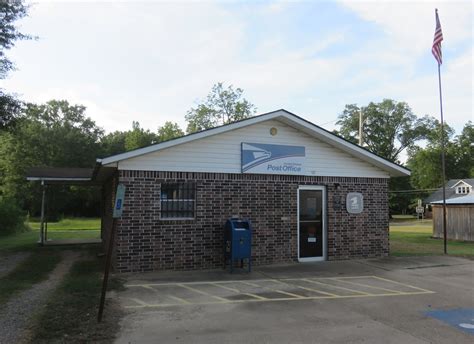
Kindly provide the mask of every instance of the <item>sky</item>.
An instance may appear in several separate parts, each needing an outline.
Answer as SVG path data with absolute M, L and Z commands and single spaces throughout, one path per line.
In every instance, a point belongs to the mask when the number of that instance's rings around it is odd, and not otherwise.
M 166 121 L 173 121 L 185 128 L 184 114 L 207 96 L 213 84 L 219 82 L 243 89 L 245 98 L 257 106 L 258 114 L 284 108 L 331 131 L 346 104 L 365 105 L 388 98 L 407 102 L 418 117 L 427 114 L 439 118 L 439 103 L 437 63 L 431 53 L 435 24 L 434 9 L 438 8 L 444 37 L 442 75 L 444 114 L 446 122 L 460 132 L 467 121 L 473 120 L 473 6 L 471 1 L 291 1 L 205 1 L 142 1 L 138 2 L 46 1 L 36 0 L 29 11 L 29 16 L 19 22 L 21 31 L 37 36 L 38 40 L 22 41 L 7 53 L 18 68 L 5 80 L 0 80 L 2 87 L 29 102 L 42 103 L 52 99 L 67 99 L 70 103 L 86 105 L 88 115 L 107 132 L 130 129 L 133 121 L 139 121 L 142 127 L 154 131 Z

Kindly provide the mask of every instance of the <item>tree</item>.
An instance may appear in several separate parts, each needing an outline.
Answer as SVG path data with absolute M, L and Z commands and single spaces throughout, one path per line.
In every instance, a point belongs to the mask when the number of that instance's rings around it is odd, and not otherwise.
M 128 151 L 148 146 L 157 142 L 158 137 L 154 133 L 149 130 L 144 130 L 146 129 L 141 128 L 139 122 L 133 121 L 132 126 L 132 130 L 126 133 L 125 142 L 125 151 Z
M 12 48 L 17 40 L 29 39 L 32 37 L 19 32 L 15 24 L 16 21 L 26 16 L 28 8 L 23 1 L 0 1 L 0 80 L 5 79 L 9 72 L 14 69 L 14 63 L 6 56 L 6 51 Z M 4 89 L 0 88 L 0 130 L 6 128 L 19 115 L 21 108 L 21 103 L 14 95 L 6 93 Z
M 124 131 L 116 131 L 106 135 L 102 137 L 101 142 L 101 152 L 100 157 L 106 157 L 122 153 L 126 151 L 125 146 L 125 142 L 128 132 Z
M 474 178 L 474 125 L 470 120 L 464 127 L 460 135 L 455 138 L 454 143 L 456 159 L 456 170 L 461 179 L 467 177 Z
M 239 88 L 235 89 L 230 85 L 225 90 L 223 83 L 219 82 L 213 86 L 211 92 L 208 94 L 207 99 L 196 107 L 189 110 L 185 118 L 188 123 L 186 132 L 191 133 L 230 123 L 250 117 L 256 112 L 256 107 L 244 98 L 242 98 L 243 90 Z
M 41 105 L 27 104 L 22 116 L 17 120 L 17 124 L 11 130 L 0 132 L 0 196 L 21 200 L 21 205 L 24 209 L 28 209 L 33 213 L 37 212 L 40 202 L 38 185 L 26 181 L 25 174 L 28 168 L 36 166 L 67 167 L 92 167 L 100 150 L 100 142 L 103 132 L 91 119 L 85 116 L 86 107 L 79 105 L 71 105 L 66 101 L 51 101 Z M 75 208 L 69 205 L 74 202 L 81 207 L 85 204 L 89 204 L 91 211 L 97 212 L 99 197 L 89 195 L 94 191 L 89 190 L 85 191 L 78 188 L 58 187 L 51 188 L 50 201 L 51 209 L 58 211 L 65 211 Z M 95 203 L 91 204 L 90 199 L 95 199 Z
M 412 171 L 411 180 L 412 187 L 423 189 L 437 188 L 441 186 L 443 179 L 441 165 L 441 138 L 440 122 L 436 121 L 435 128 L 427 137 L 427 144 L 425 148 L 415 147 L 409 151 L 409 158 L 407 164 Z M 474 127 L 471 121 L 464 126 L 462 133 L 451 140 L 451 138 L 454 132 L 452 128 L 445 124 L 445 136 L 446 140 L 445 147 L 445 157 L 446 179 L 458 179 L 474 177 L 474 148 L 471 143 L 474 142 Z
M 346 139 L 357 144 L 357 140 L 359 129 L 359 115 L 361 110 L 363 114 L 363 145 L 371 151 L 393 162 L 399 162 L 399 156 L 401 152 L 408 148 L 413 147 L 416 142 L 425 138 L 431 131 L 433 127 L 433 121 L 430 117 L 426 116 L 420 119 L 413 114 L 408 104 L 388 99 L 384 99 L 381 103 L 376 103 L 371 102 L 365 107 L 360 108 L 355 104 L 350 104 L 346 106 L 337 123 L 341 127 L 337 133 Z
M 184 133 L 177 123 L 174 123 L 170 121 L 166 121 L 164 125 L 158 128 L 158 138 L 159 142 L 161 142 L 169 140 L 180 137 L 184 135 Z

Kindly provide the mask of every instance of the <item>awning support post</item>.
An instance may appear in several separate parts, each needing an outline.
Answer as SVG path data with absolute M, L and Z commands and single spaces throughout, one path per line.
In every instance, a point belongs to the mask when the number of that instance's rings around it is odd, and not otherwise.
M 42 194 L 41 213 L 40 232 L 39 243 L 42 247 L 44 244 L 44 230 L 45 210 L 45 206 L 46 188 L 46 184 L 45 186 L 44 180 L 41 181 L 42 189 Z

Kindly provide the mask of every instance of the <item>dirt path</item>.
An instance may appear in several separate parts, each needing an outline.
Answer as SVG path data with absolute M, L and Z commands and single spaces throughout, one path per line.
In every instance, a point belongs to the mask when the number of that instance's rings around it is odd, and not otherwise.
M 28 328 L 31 318 L 35 313 L 46 301 L 49 293 L 53 291 L 59 284 L 74 262 L 78 260 L 80 254 L 78 252 L 66 251 L 62 253 L 62 260 L 51 273 L 48 279 L 35 285 L 31 288 L 20 293 L 5 304 L 0 310 L 0 344 L 6 344 L 27 342 L 28 338 Z
M 30 254 L 29 252 L 18 252 L 16 253 L 0 254 L 0 278 L 6 275 L 11 271 L 21 262 L 27 258 Z

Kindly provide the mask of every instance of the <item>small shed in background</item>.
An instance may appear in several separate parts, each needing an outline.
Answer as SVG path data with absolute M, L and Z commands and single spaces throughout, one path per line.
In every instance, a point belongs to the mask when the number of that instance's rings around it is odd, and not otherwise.
M 474 241 L 474 194 L 472 193 L 465 196 L 445 200 L 446 202 L 447 232 L 448 239 L 468 241 Z M 433 218 L 433 237 L 438 238 L 443 238 L 443 200 L 432 202 Z

